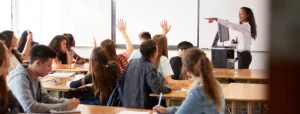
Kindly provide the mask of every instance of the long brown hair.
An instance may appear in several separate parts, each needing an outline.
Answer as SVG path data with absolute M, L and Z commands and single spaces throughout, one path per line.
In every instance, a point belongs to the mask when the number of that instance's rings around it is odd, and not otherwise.
M 89 68 L 89 74 L 93 75 L 92 76 L 93 81 L 94 85 L 94 93 L 95 95 L 99 93 L 100 91 L 100 100 L 104 99 L 109 97 L 110 93 L 113 91 L 115 83 L 117 82 L 113 82 L 110 80 L 112 75 L 119 76 L 120 74 L 120 72 L 119 67 L 117 63 L 113 61 L 109 61 L 108 57 L 104 49 L 100 47 L 96 47 L 98 48 L 94 48 L 90 57 Z M 107 67 L 111 65 L 111 64 L 116 65 L 116 68 L 118 68 L 113 70 L 118 70 L 116 71 L 112 71 Z
M 65 41 L 63 40 L 67 41 L 65 37 L 61 35 L 56 35 L 51 41 L 48 46 L 49 47 L 53 49 L 57 54 L 58 59 L 63 63 L 61 64 L 67 64 L 67 57 L 66 53 L 64 53 L 61 49 L 61 42 Z
M 2 73 L 4 74 L 0 74 L 0 96 L 2 101 L 3 99 L 3 105 L 0 111 L 1 114 L 3 113 L 7 113 L 8 109 L 8 90 L 6 80 L 6 73 Z M 5 46 L 1 41 L 0 44 L 0 65 L 1 67 L 4 61 L 5 61 L 7 52 L 5 51 L 5 47 L 3 46 Z
M 107 39 L 100 43 L 101 46 L 106 52 L 108 59 L 111 60 L 118 62 L 119 65 L 120 61 L 118 59 L 116 52 L 116 46 L 114 41 L 109 39 Z
M 213 66 L 209 59 L 207 58 L 205 53 L 201 50 L 197 48 L 191 48 L 190 50 L 189 48 L 183 58 L 182 63 L 183 61 L 183 66 L 190 70 L 195 76 L 200 76 L 202 79 L 202 83 L 204 88 L 204 92 L 207 94 L 209 99 L 215 101 L 215 102 L 220 110 L 221 106 L 221 102 L 220 93 L 217 80 L 214 78 L 213 73 Z
M 156 43 L 158 48 L 158 54 L 157 58 L 155 62 L 155 66 L 157 69 L 160 63 L 160 60 L 161 56 L 166 56 L 168 59 L 168 46 L 167 37 L 164 35 L 155 35 L 153 38 L 153 39 Z

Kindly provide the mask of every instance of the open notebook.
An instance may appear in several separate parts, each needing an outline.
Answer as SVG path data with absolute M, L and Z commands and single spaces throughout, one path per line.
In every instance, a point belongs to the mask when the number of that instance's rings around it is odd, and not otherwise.
M 48 74 L 48 76 L 60 78 L 66 77 L 70 77 L 75 75 L 75 73 L 73 72 L 56 72 L 52 74 Z

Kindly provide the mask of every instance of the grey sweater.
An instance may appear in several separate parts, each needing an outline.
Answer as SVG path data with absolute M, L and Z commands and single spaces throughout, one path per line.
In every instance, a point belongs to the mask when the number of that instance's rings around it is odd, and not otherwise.
M 8 77 L 7 78 L 7 82 L 10 89 L 21 105 L 25 112 L 29 112 L 29 110 L 33 113 L 45 113 L 49 112 L 49 110 L 53 109 L 55 110 L 62 111 L 66 110 L 66 103 L 64 103 L 64 100 L 60 100 L 56 98 L 50 96 L 40 82 L 41 81 L 37 78 L 36 80 L 32 80 L 27 71 L 22 65 L 18 65 L 16 69 L 10 72 Z

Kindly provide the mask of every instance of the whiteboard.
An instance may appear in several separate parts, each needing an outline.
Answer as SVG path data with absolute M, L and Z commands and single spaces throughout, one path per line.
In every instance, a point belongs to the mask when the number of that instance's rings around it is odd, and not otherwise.
M 0 23 L 0 32 L 4 31 L 5 30 L 11 30 L 11 1 L 9 0 L 1 0 L 0 3 L 0 16 L 1 14 Z
M 160 25 L 160 22 L 164 19 L 168 20 L 168 22 L 172 27 L 170 31 L 167 35 L 168 41 L 168 45 L 176 45 L 183 41 L 188 41 L 192 43 L 196 46 L 197 44 L 197 16 L 198 0 L 116 0 L 116 19 L 123 19 L 127 21 L 127 32 L 130 39 L 133 44 L 140 44 L 138 36 L 140 32 L 146 31 L 150 32 L 153 37 L 156 34 L 161 34 L 162 32 Z M 116 44 L 125 44 L 125 42 L 117 28 L 116 31 Z
M 94 36 L 97 40 L 99 42 L 105 39 L 111 39 L 111 2 L 108 0 L 43 0 L 42 5 L 42 35 L 43 39 L 42 42 L 47 44 L 56 34 L 69 33 L 73 34 L 76 42 L 76 46 L 93 46 L 93 38 Z
M 269 45 L 268 41 L 269 35 L 269 21 L 270 19 L 269 0 L 200 0 L 200 12 L 199 42 L 199 47 L 202 48 L 210 48 L 212 44 L 216 34 L 217 30 L 217 24 L 216 22 L 209 24 L 207 20 L 203 19 L 209 17 L 216 17 L 238 23 L 239 21 L 238 17 L 239 9 L 244 6 L 251 8 L 253 10 L 256 21 L 257 27 L 257 38 L 256 40 L 252 40 L 251 50 L 254 51 L 268 51 L 269 49 Z M 234 39 L 238 36 L 238 32 L 229 29 L 230 39 Z M 230 41 L 226 42 L 225 41 L 225 45 L 229 45 Z

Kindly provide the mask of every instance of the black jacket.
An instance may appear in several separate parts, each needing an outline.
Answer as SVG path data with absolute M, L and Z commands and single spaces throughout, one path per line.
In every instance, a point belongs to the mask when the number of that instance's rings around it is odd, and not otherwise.
M 145 58 L 141 57 L 140 59 L 135 59 L 130 62 L 125 69 L 119 80 L 119 83 L 122 88 L 123 85 L 124 89 L 123 91 L 124 97 L 123 96 L 124 102 L 124 107 L 132 108 L 145 109 L 151 109 L 156 105 L 158 104 L 158 99 L 155 97 L 150 97 L 149 94 L 152 93 L 157 93 L 155 94 L 164 93 L 170 93 L 171 91 L 172 90 L 162 83 L 161 82 L 157 75 L 157 71 L 155 67 L 150 61 Z

